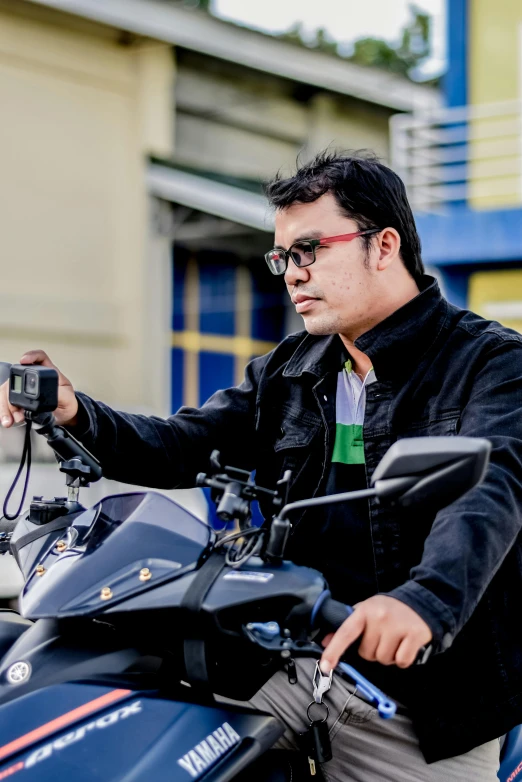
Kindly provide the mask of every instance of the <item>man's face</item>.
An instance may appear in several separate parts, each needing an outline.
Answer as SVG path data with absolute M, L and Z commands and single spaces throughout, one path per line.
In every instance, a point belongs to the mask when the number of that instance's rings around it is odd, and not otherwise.
M 306 330 L 311 334 L 322 335 L 337 333 L 353 339 L 374 325 L 378 293 L 377 276 L 371 252 L 368 260 L 361 237 L 348 242 L 340 242 L 316 248 L 316 262 L 309 266 L 299 269 L 290 259 L 285 276 L 286 287 L 297 311 L 303 318 Z M 305 204 L 295 204 L 283 210 L 278 210 L 275 219 L 275 245 L 287 250 L 297 239 L 331 237 L 358 231 L 358 226 L 354 221 L 342 215 L 333 194 L 327 193 L 314 202 Z

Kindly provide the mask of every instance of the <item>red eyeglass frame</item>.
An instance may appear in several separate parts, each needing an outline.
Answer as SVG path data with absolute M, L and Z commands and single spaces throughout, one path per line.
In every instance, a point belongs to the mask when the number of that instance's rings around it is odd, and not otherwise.
M 346 241 L 350 241 L 360 236 L 378 233 L 383 229 L 374 228 L 356 232 L 329 237 L 323 237 L 319 239 L 300 239 L 293 243 L 287 251 L 282 248 L 275 248 L 264 255 L 272 273 L 277 274 L 270 265 L 271 261 L 270 255 L 274 252 L 283 253 L 286 259 L 287 267 L 290 257 L 295 264 L 295 262 L 291 254 L 292 247 L 303 242 L 309 243 L 313 250 L 313 260 L 306 264 L 298 265 L 298 268 L 305 268 L 316 261 L 315 252 L 316 247 L 329 244 L 335 242 Z M 286 270 L 278 274 L 284 274 Z

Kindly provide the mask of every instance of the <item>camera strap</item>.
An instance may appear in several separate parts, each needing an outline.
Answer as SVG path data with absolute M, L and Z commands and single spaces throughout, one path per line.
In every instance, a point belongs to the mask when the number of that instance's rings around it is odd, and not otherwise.
M 3 508 L 3 515 L 7 520 L 12 521 L 16 520 L 22 512 L 28 485 L 31 465 L 31 438 L 32 418 L 26 411 L 26 426 L 23 450 L 20 464 L 18 470 L 11 486 L 5 498 Z M 10 514 L 7 509 L 11 496 L 17 484 L 26 462 L 27 462 L 26 475 L 22 495 L 18 509 L 15 514 Z
M 69 514 L 60 516 L 45 524 L 40 525 L 35 529 L 27 533 L 11 543 L 11 550 L 17 562 L 19 562 L 19 553 L 21 549 L 40 538 L 45 536 L 52 532 L 68 528 L 73 522 L 78 514 Z
M 213 551 L 197 573 L 181 602 L 180 607 L 186 611 L 190 636 L 184 639 L 184 662 L 187 681 L 194 688 L 208 690 L 209 682 L 208 670 L 206 658 L 206 646 L 204 638 L 204 629 L 202 625 L 201 609 L 206 596 L 226 564 L 223 550 L 217 550 Z

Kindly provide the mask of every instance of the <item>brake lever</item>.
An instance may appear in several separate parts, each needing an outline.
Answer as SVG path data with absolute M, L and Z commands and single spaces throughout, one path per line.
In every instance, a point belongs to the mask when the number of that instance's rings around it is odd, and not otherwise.
M 250 623 L 243 626 L 243 632 L 251 642 L 270 652 L 280 655 L 282 659 L 286 661 L 293 656 L 302 657 L 320 658 L 324 650 L 321 646 L 313 642 L 296 641 L 291 638 L 288 631 L 281 631 L 278 623 L 273 621 L 265 623 Z M 381 718 L 390 719 L 396 714 L 397 705 L 354 668 L 350 665 L 340 662 L 336 670 L 345 678 L 349 678 L 369 702 L 376 707 Z
M 363 694 L 377 709 L 381 718 L 386 719 L 392 718 L 395 715 L 397 708 L 396 704 L 392 701 L 382 692 L 357 671 L 354 667 L 341 661 L 335 669 L 342 674 L 344 678 L 349 677 L 355 683 L 357 690 Z
M 242 629 L 244 633 L 249 640 L 262 648 L 273 653 L 279 653 L 282 658 L 286 660 L 294 654 L 300 657 L 320 657 L 323 651 L 322 647 L 313 642 L 299 641 L 292 639 L 288 631 L 281 633 L 280 628 L 277 622 L 257 623 L 245 624 Z

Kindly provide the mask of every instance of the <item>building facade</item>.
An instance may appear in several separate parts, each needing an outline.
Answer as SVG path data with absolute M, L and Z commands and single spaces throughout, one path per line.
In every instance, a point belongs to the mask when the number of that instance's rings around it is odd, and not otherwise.
M 305 157 L 326 146 L 373 149 L 385 159 L 389 158 L 389 120 L 392 114 L 438 104 L 438 93 L 397 76 L 369 69 L 233 25 L 165 0 L 0 0 L 0 141 L 5 263 L 0 321 L 0 346 L 3 359 L 14 361 L 29 347 L 44 347 L 78 387 L 123 409 L 166 414 L 183 404 L 200 404 L 217 388 L 239 382 L 249 357 L 266 351 L 300 324 L 286 307 L 282 283 L 268 274 L 261 256 L 271 242 L 272 221 L 260 184 L 280 169 L 291 171 L 299 154 Z
M 522 133 L 521 110 L 522 68 L 522 5 L 516 0 L 448 0 L 448 43 L 449 65 L 444 84 L 445 107 L 434 111 L 421 110 L 392 119 L 392 164 L 406 181 L 422 239 L 424 259 L 438 274 L 449 298 L 460 306 L 471 308 L 480 314 L 522 331 Z

